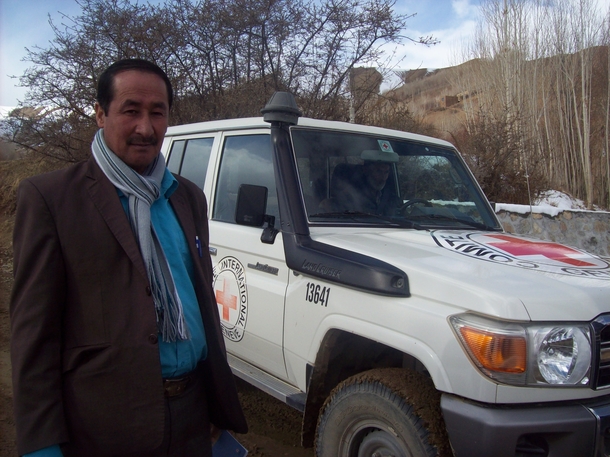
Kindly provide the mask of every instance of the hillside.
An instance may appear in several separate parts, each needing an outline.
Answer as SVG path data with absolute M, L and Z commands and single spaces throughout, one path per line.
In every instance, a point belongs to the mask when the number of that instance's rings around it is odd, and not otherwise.
M 441 135 L 456 131 L 464 123 L 464 105 L 466 101 L 476 106 L 477 98 L 477 88 L 473 87 L 465 91 L 463 87 L 465 81 L 474 81 L 476 75 L 484 74 L 483 66 L 490 64 L 479 59 L 473 59 L 456 66 L 436 69 L 421 68 L 399 72 L 404 85 L 382 94 L 407 103 L 411 112 L 436 128 Z M 574 83 L 578 85 L 580 81 L 578 72 L 573 69 L 580 65 L 579 54 L 548 57 L 534 61 L 521 62 L 524 74 L 533 67 L 537 67 L 539 72 L 550 75 L 549 81 L 555 82 L 557 68 L 565 69 L 571 66 L 574 73 Z M 592 62 L 592 76 L 591 81 L 592 93 L 602 95 L 605 100 L 608 87 L 608 78 L 607 67 L 609 51 L 607 46 L 596 46 L 585 50 L 590 53 Z M 538 103 L 542 103 L 543 91 L 537 90 Z M 521 83 L 517 78 L 517 84 Z
M 403 72 L 400 75 L 404 81 L 403 85 L 383 95 L 408 103 L 409 109 L 413 114 L 434 127 L 437 136 L 450 140 L 450 132 L 457 132 L 465 121 L 465 114 L 463 110 L 464 101 L 470 99 L 471 103 L 476 98 L 476 94 L 464 93 L 457 87 L 456 82 L 479 69 L 480 61 L 476 59 L 455 66 L 437 69 L 422 68 Z
M 528 186 L 534 194 L 549 189 L 561 190 L 585 201 L 588 208 L 595 206 L 610 208 L 610 140 L 608 135 L 609 115 L 609 46 L 593 46 L 574 53 L 566 53 L 529 60 L 517 50 L 508 49 L 499 53 L 492 59 L 475 59 L 453 67 L 404 71 L 399 74 L 404 83 L 401 87 L 385 92 L 381 99 L 398 101 L 404 112 L 412 116 L 424 132 L 454 142 L 469 160 L 469 164 L 488 196 L 498 201 L 524 202 Z M 527 183 L 523 180 L 526 176 L 531 180 Z

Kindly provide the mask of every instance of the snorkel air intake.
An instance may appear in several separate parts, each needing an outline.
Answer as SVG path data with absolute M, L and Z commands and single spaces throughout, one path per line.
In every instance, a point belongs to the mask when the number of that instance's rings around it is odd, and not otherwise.
M 307 217 L 300 192 L 300 186 L 294 153 L 290 135 L 290 128 L 297 125 L 301 113 L 292 94 L 287 92 L 276 92 L 261 111 L 265 121 L 271 123 L 271 141 L 273 149 L 273 157 L 280 216 L 280 228 L 283 240 L 287 266 L 295 272 L 376 294 L 392 296 L 410 296 L 407 274 L 390 264 L 371 257 L 316 241 L 311 239 Z

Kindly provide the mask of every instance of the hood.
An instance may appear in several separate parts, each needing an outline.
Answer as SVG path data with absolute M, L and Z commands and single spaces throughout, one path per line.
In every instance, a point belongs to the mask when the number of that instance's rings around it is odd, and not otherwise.
M 452 307 L 448 314 L 471 311 L 506 319 L 542 321 L 588 321 L 603 313 L 610 312 L 610 265 L 604 259 L 565 245 L 495 232 L 389 230 L 377 229 L 342 229 L 340 234 L 321 231 L 312 233 L 312 238 L 318 241 L 377 258 L 402 269 L 408 276 L 412 299 L 419 297 Z

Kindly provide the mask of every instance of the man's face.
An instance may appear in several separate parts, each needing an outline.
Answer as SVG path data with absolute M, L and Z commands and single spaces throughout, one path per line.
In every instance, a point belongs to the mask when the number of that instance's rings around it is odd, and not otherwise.
M 370 186 L 374 188 L 377 192 L 378 191 L 382 190 L 388 178 L 390 169 L 390 165 L 388 163 L 378 162 L 374 162 L 366 165 L 366 170 L 367 180 Z
M 163 79 L 154 74 L 135 70 L 130 70 L 115 74 L 113 84 L 113 98 L 106 114 L 97 102 L 95 106 L 97 125 L 104 130 L 104 138 L 108 147 L 125 163 L 139 173 L 143 173 L 159 154 L 161 145 L 168 125 L 169 104 L 167 90 Z

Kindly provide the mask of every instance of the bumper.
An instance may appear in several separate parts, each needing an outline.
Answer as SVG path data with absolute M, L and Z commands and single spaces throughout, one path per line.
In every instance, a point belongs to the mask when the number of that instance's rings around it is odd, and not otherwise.
M 582 403 L 526 405 L 490 405 L 473 402 L 448 394 L 442 394 L 441 407 L 455 457 L 541 457 L 610 457 L 610 397 L 605 397 L 600 401 Z

